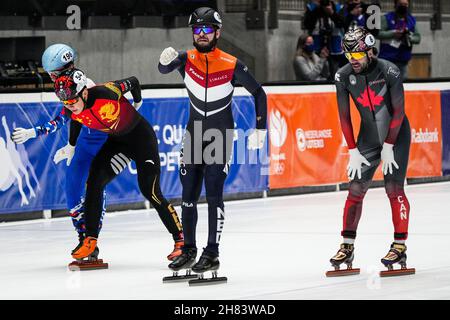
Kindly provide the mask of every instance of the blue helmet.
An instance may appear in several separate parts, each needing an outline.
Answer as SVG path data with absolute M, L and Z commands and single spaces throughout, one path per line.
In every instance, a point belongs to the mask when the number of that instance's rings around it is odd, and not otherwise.
M 53 44 L 47 48 L 44 52 L 42 56 L 42 65 L 45 71 L 50 73 L 50 72 L 62 69 L 64 67 L 68 64 L 74 61 L 76 57 L 76 53 L 74 49 L 64 44 Z

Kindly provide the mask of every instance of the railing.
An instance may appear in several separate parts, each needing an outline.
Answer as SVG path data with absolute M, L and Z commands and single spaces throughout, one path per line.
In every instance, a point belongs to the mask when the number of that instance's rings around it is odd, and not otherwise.
M 434 0 L 413 0 L 408 2 L 413 13 L 432 13 L 434 9 L 433 4 Z M 383 12 L 386 12 L 394 10 L 394 1 L 392 0 L 382 0 L 380 1 L 381 7 Z M 441 3 L 445 2 L 446 1 L 441 1 Z
M 262 4 L 261 3 L 261 2 L 265 2 L 267 1 L 249 0 L 226 0 L 225 3 L 226 12 L 230 13 L 243 12 L 250 10 L 258 9 L 258 5 Z M 265 8 L 265 6 L 262 6 L 261 9 Z
M 226 12 L 246 12 L 247 10 L 258 9 L 267 9 L 268 0 L 225 0 Z M 435 0 L 410 0 L 410 6 L 413 13 L 431 13 L 435 10 L 433 4 Z M 279 0 L 279 10 L 288 11 L 304 11 L 306 4 L 310 1 L 306 0 Z M 394 0 L 381 0 L 379 2 L 383 12 L 393 11 L 394 7 Z M 441 7 L 442 13 L 450 13 L 450 1 L 445 0 L 441 0 Z M 342 0 L 334 2 L 344 3 L 346 1 Z M 371 3 L 371 1 L 369 0 L 365 3 Z
M 305 0 L 283 0 L 279 1 L 279 10 L 290 11 L 304 11 L 306 4 L 309 1 Z
M 441 12 L 444 14 L 450 14 L 450 1 L 441 1 Z

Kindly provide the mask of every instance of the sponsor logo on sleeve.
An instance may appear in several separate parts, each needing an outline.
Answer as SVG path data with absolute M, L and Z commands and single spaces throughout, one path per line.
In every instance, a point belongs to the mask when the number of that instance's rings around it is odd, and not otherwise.
M 340 78 L 340 73 L 336 73 L 335 76 L 335 80 L 336 82 L 340 82 L 341 81 Z
M 400 74 L 400 72 L 397 68 L 397 70 L 390 66 L 388 69 L 387 74 L 392 74 L 395 78 L 399 78 Z

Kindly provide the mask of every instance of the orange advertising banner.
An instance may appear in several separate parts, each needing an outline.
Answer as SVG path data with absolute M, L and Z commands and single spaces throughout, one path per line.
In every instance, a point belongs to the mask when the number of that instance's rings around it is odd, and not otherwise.
M 303 94 L 268 94 L 268 112 L 270 139 L 270 170 L 269 185 L 271 189 L 296 187 L 301 186 L 322 185 L 348 182 L 346 174 L 346 168 L 348 160 L 348 150 L 340 126 L 335 93 L 317 93 Z M 426 177 L 442 175 L 441 110 L 440 91 L 406 91 L 405 96 L 406 113 L 411 125 L 412 142 L 407 177 Z M 352 102 L 352 120 L 356 138 L 359 130 L 360 120 L 358 112 Z M 374 179 L 379 181 L 383 179 L 380 166 L 375 175 Z
M 268 94 L 268 111 L 270 139 L 270 173 L 269 182 L 270 188 L 284 188 L 308 185 L 335 183 L 340 181 L 340 173 L 342 169 L 336 161 L 338 157 L 339 146 L 342 142 L 342 136 L 338 116 L 335 93 L 315 93 L 311 94 Z
M 409 119 L 411 127 L 411 145 L 407 177 L 419 177 L 442 176 L 442 132 L 441 109 L 441 93 L 438 91 L 411 91 L 406 93 L 405 99 L 406 113 Z

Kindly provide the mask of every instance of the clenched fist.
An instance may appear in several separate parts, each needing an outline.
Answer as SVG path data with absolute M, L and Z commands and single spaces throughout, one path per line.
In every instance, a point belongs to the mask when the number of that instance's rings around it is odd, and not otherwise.
M 160 56 L 160 58 L 159 62 L 163 65 L 167 65 L 171 63 L 172 61 L 178 57 L 178 53 L 174 48 L 170 47 L 169 47 L 165 49 L 164 49 Z

